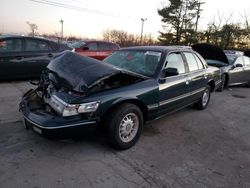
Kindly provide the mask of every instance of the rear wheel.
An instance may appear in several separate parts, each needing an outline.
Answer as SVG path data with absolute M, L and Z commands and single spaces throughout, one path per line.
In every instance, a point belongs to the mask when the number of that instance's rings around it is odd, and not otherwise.
M 138 140 L 141 134 L 143 127 L 143 116 L 141 111 L 137 106 L 133 104 L 126 103 L 121 105 L 120 105 L 113 110 L 109 116 L 106 123 L 108 125 L 109 137 L 111 145 L 116 149 L 123 150 L 123 149 L 127 149 L 133 146 Z
M 202 110 L 206 108 L 210 100 L 211 90 L 211 88 L 208 84 L 204 91 L 202 96 L 195 104 L 194 102 L 194 107 L 197 109 Z

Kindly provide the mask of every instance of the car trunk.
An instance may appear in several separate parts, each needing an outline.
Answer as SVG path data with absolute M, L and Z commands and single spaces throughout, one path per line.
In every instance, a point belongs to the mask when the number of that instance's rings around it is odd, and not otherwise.
M 208 44 L 196 44 L 192 46 L 192 49 L 197 52 L 206 60 L 213 60 L 225 63 L 227 65 L 229 65 L 229 62 L 223 50 L 220 48 L 216 46 Z

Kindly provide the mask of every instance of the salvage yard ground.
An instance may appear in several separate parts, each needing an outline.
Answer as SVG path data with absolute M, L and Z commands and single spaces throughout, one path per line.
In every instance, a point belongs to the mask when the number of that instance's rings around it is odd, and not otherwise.
M 18 111 L 18 104 L 23 93 L 32 86 L 26 82 L 0 83 L 0 187 L 7 187 L 114 187 L 183 187 L 187 188 L 202 187 L 250 187 L 250 88 L 234 87 L 221 93 L 217 92 L 213 94 L 208 108 L 203 111 L 198 111 L 189 107 L 173 114 L 151 122 L 145 127 L 141 138 L 137 144 L 131 149 L 119 152 L 114 150 L 107 144 L 102 132 L 95 133 L 90 137 L 79 139 L 58 139 L 52 140 L 41 136 L 31 131 L 26 131 L 22 124 L 22 118 Z

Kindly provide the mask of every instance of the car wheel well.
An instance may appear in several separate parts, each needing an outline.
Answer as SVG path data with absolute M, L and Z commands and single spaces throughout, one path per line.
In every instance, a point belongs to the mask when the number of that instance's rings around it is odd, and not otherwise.
M 212 80 L 208 82 L 209 87 L 210 85 L 211 91 L 212 92 L 213 92 L 215 88 L 215 82 Z
M 145 104 L 144 105 L 141 101 L 134 99 L 131 99 L 127 100 L 121 101 L 115 104 L 105 112 L 101 119 L 103 121 L 105 121 L 105 117 L 107 117 L 112 111 L 113 110 L 119 106 L 125 103 L 128 103 L 136 105 L 141 111 L 143 116 L 143 121 L 145 122 L 147 118 L 148 110 Z

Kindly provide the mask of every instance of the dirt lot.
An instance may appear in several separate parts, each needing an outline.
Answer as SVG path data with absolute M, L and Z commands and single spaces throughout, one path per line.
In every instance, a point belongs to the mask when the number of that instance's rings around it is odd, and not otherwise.
M 22 125 L 21 117 L 18 111 L 18 102 L 21 96 L 30 86 L 27 82 L 0 83 L 0 187 L 106 187 L 183 187 L 187 188 L 204 187 L 250 187 L 250 88 L 236 87 L 221 93 L 217 92 L 213 94 L 208 108 L 204 111 L 198 111 L 191 108 L 187 108 L 171 115 L 152 122 L 147 125 L 141 138 L 136 146 L 126 151 L 118 152 L 110 148 L 101 132 L 96 133 L 89 138 L 75 139 L 52 140 L 38 135 L 31 131 L 26 131 Z

